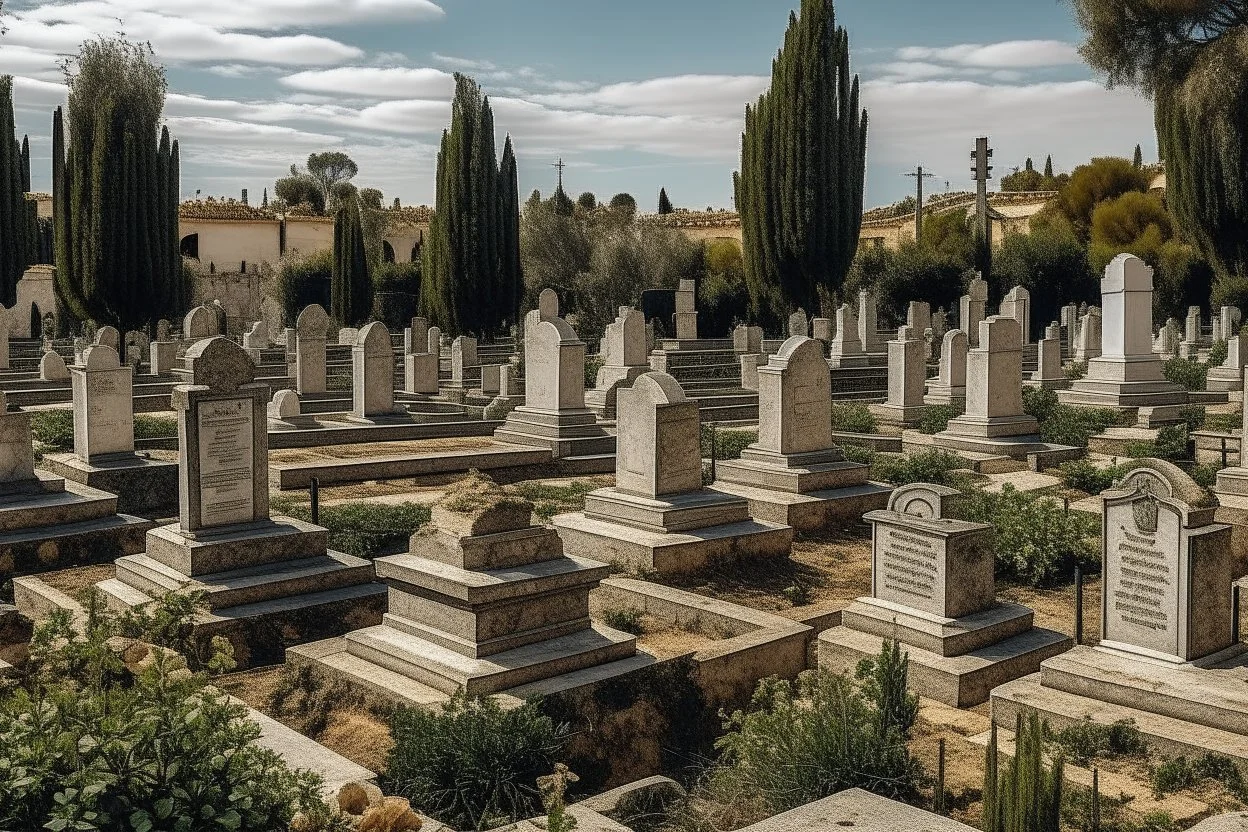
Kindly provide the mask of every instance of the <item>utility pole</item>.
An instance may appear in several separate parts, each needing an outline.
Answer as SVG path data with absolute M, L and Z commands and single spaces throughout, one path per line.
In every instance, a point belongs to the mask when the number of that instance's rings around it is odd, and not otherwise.
M 561 156 L 556 162 L 551 165 L 556 168 L 558 173 L 558 183 L 557 192 L 563 192 L 563 186 L 562 181 L 563 171 L 566 166 L 562 161 Z
M 972 171 L 976 184 L 976 237 L 979 248 L 977 268 L 985 275 L 989 274 L 992 249 L 992 232 L 988 201 L 988 180 L 992 178 L 993 167 L 989 162 L 993 155 L 993 151 L 989 146 L 989 139 L 985 137 L 976 138 L 975 150 L 970 154 L 973 161 Z
M 925 173 L 923 168 L 920 164 L 914 172 L 905 174 L 905 176 L 916 178 L 917 191 L 916 208 L 916 220 L 915 233 L 916 243 L 921 245 L 922 239 L 923 213 L 924 198 L 923 189 L 924 178 L 936 178 L 934 174 L 929 173 Z

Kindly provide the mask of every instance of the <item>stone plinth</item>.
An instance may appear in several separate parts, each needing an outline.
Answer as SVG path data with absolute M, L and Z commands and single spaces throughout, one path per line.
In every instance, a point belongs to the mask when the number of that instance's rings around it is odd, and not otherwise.
M 884 640 L 894 639 L 904 644 L 910 657 L 910 686 L 927 696 L 957 707 L 968 707 L 986 701 L 993 685 L 1034 672 L 1043 660 L 1070 647 L 1070 639 L 1056 632 L 1034 628 L 1031 609 L 996 600 L 990 526 L 947 518 L 945 514 L 960 492 L 941 486 L 917 484 L 896 489 L 886 510 L 869 512 L 864 519 L 873 525 L 872 566 L 872 596 L 858 599 L 842 613 L 842 625 L 824 632 L 819 639 L 819 667 L 837 672 L 851 671 L 861 659 L 878 652 Z
M 758 369 L 760 421 L 759 441 L 743 451 L 739 460 L 724 460 L 717 464 L 716 490 L 748 499 L 750 516 L 760 520 L 791 526 L 801 531 L 812 531 L 833 523 L 856 522 L 863 512 L 883 506 L 890 489 L 867 481 L 869 466 L 849 462 L 832 442 L 830 377 L 821 342 L 800 336 L 788 339 L 767 365 Z
M 615 321 L 608 325 L 601 343 L 601 353 L 604 364 L 598 369 L 594 389 L 585 392 L 585 401 L 588 408 L 601 418 L 614 420 L 616 409 L 616 395 L 619 389 L 628 387 L 638 377 L 649 369 L 648 352 L 646 348 L 646 329 L 644 317 L 641 312 L 630 307 L 621 307 Z
M 923 401 L 927 405 L 964 406 L 966 397 L 966 358 L 968 350 L 968 337 L 962 330 L 954 329 L 946 332 L 942 338 L 937 377 L 928 382 Z
M 630 389 L 620 391 L 618 399 L 618 433 L 629 440 L 621 443 L 616 456 L 616 486 L 587 494 L 584 513 L 557 516 L 553 521 L 571 554 L 599 557 L 621 564 L 667 572 L 693 571 L 725 557 L 788 556 L 792 540 L 793 528 L 750 520 L 748 500 L 703 486 L 699 436 L 700 426 L 697 403 L 687 399 L 673 377 L 655 371 L 641 376 Z
M 917 424 L 925 411 L 924 400 L 926 376 L 927 344 L 922 337 L 922 331 L 917 331 L 907 325 L 899 328 L 896 339 L 887 343 L 888 363 L 888 396 L 884 403 L 870 406 L 871 413 L 880 421 L 887 425 L 905 427 L 911 427 Z
M 869 363 L 859 336 L 857 319 L 850 305 L 844 304 L 836 311 L 836 332 L 829 344 L 829 365 L 834 368 L 851 367 L 865 367 Z
M 1240 391 L 1244 390 L 1243 379 L 1244 368 L 1248 365 L 1248 334 L 1235 334 L 1227 339 L 1227 357 L 1223 364 L 1209 370 L 1207 377 L 1207 389 L 1213 391 Z

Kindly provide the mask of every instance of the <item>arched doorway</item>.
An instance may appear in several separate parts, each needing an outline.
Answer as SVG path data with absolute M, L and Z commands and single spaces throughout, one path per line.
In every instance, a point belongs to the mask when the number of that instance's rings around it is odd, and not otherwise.
M 199 260 L 199 237 L 198 233 L 192 233 L 182 238 L 180 245 L 181 256 Z
M 390 242 L 383 240 L 382 244 L 383 246 L 383 262 L 390 263 L 394 263 L 396 259 L 394 249 Z

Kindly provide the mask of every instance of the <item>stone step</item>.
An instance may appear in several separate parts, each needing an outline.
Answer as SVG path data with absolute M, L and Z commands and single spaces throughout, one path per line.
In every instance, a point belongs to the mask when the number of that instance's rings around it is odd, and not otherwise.
M 344 675 L 371 693 L 415 707 L 427 707 L 439 705 L 449 699 L 448 694 L 348 652 L 345 640 L 339 637 L 288 648 L 287 653 L 287 663 L 294 666 L 310 663 L 313 667 L 322 666 L 330 672 Z
M 117 507 L 117 496 L 89 487 L 73 484 L 64 486 L 65 490 L 7 497 L 0 509 L 0 533 L 79 523 L 102 519 L 116 513 Z
M 148 533 L 146 555 L 184 575 L 196 577 L 232 572 L 271 563 L 278 563 L 321 556 L 327 551 L 328 531 L 322 527 L 291 518 L 274 517 L 270 523 L 191 540 L 181 535 L 177 524 L 158 527 Z
M 436 594 L 453 598 L 473 607 L 596 584 L 610 575 L 611 569 L 608 565 L 581 557 L 565 556 L 524 565 L 492 570 L 469 570 L 447 563 L 410 554 L 402 554 L 380 558 L 374 562 L 377 578 L 385 580 L 394 580 Z
M 629 635 L 595 623 L 591 628 L 572 634 L 497 654 L 486 659 L 471 659 L 422 639 L 384 626 L 372 627 L 347 634 L 344 638 L 351 653 L 445 693 L 453 693 L 462 687 L 468 695 L 486 695 L 583 668 L 625 658 L 635 653 L 636 639 Z

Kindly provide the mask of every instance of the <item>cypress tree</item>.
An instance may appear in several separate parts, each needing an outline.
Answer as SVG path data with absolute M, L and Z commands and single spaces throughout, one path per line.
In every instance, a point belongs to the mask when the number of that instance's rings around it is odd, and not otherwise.
M 31 247 L 30 215 L 25 195 L 29 178 L 28 168 L 23 161 L 28 155 L 28 147 L 25 155 L 16 137 L 12 95 L 13 81 L 12 76 L 0 76 L 0 301 L 7 306 L 14 304 L 16 293 L 16 284 L 33 258 Z
M 1034 172 L 1034 165 L 1033 161 L 1031 157 L 1027 157 L 1025 164 L 1025 170 L 1029 173 Z
M 658 203 L 658 214 L 664 215 L 673 213 L 674 209 L 672 204 L 664 188 L 661 188 Z
M 496 157 L 492 108 L 474 80 L 457 73 L 451 125 L 442 135 L 436 175 L 436 208 L 423 250 L 421 306 L 426 316 L 448 333 L 489 336 L 512 318 L 519 277 L 518 206 L 514 151 L 508 138 L 501 166 Z
M 21 151 L 21 163 L 22 189 L 25 194 L 31 192 L 31 171 L 29 139 L 28 135 L 24 135 L 22 140 Z
M 1143 167 L 1142 147 L 1138 144 L 1135 147 L 1133 159 L 1133 167 L 1138 170 Z
M 358 199 L 352 196 L 342 200 L 339 208 L 335 215 L 333 251 L 333 266 L 331 282 L 331 315 L 345 326 L 357 326 L 366 321 L 371 313 L 372 287 Z
M 839 294 L 856 251 L 861 223 L 868 118 L 860 103 L 859 78 L 850 75 L 848 36 L 836 23 L 832 0 L 802 0 L 800 15 L 792 14 L 782 47 L 773 62 L 771 86 L 746 113 L 740 170 L 734 178 L 737 205 L 741 216 L 745 270 L 751 298 L 751 317 L 762 322 L 777 322 L 792 308 L 820 309 L 822 300 Z
M 1054 175 L 1053 172 L 1053 167 L 1051 155 L 1047 155 L 1044 172 L 1045 179 L 1052 179 Z

